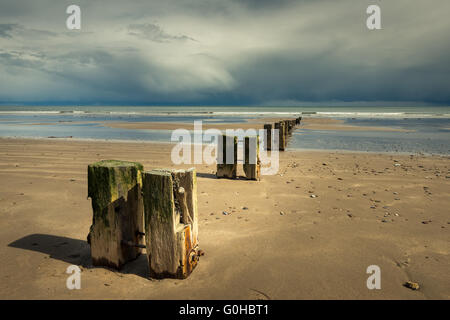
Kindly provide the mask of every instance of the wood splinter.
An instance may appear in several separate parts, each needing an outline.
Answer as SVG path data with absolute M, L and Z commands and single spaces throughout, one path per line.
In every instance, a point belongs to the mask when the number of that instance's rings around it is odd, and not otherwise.
M 180 206 L 180 210 L 182 211 L 181 220 L 182 223 L 187 224 L 192 223 L 192 218 L 189 212 L 189 210 L 187 204 L 185 189 L 183 187 L 179 187 L 178 190 L 177 195 L 177 199 Z

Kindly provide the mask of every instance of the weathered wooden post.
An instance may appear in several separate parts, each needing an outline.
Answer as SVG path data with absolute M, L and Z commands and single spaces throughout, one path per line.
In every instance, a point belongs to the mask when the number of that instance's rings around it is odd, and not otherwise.
M 260 180 L 260 175 L 261 167 L 260 169 L 259 148 L 259 136 L 254 137 L 244 137 L 244 161 L 243 168 L 247 179 L 252 180 Z
M 196 170 L 193 168 L 188 170 L 178 170 L 160 169 L 143 172 L 144 218 L 147 254 L 151 278 L 173 278 L 184 279 L 191 273 L 196 266 L 199 258 L 198 241 L 198 223 Z
M 286 147 L 287 143 L 289 135 L 289 125 L 288 120 L 283 120 L 284 125 L 285 141 L 285 145 Z
M 218 143 L 217 152 L 218 152 L 217 159 L 217 169 L 216 176 L 219 178 L 226 178 L 235 179 L 237 174 L 237 160 L 238 138 L 235 136 L 228 136 L 224 135 L 218 139 Z
M 279 131 L 279 151 L 284 151 L 285 149 L 285 129 L 284 122 L 280 121 L 280 122 L 275 123 L 275 129 L 278 129 Z
M 141 174 L 143 167 L 140 163 L 114 160 L 104 160 L 88 166 L 88 197 L 92 198 L 93 222 L 87 239 L 90 245 L 93 265 L 98 266 L 106 266 L 119 269 L 127 262 L 136 258 L 141 252 L 143 246 L 143 206 L 141 194 L 142 179 Z
M 290 127 L 290 121 L 288 120 L 284 120 L 286 133 L 286 140 L 289 137 L 291 128 Z
M 269 151 L 271 150 L 272 144 L 272 124 L 264 124 L 264 133 L 265 131 L 264 137 L 264 141 L 265 149 Z

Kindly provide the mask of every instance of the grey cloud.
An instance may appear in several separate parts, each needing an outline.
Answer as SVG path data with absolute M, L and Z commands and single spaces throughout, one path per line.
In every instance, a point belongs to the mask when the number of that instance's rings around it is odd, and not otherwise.
M 156 24 L 147 23 L 145 24 L 132 24 L 128 26 L 128 34 L 149 40 L 157 42 L 165 42 L 181 40 L 181 41 L 190 40 L 196 41 L 194 39 L 185 35 L 173 35 L 166 32 L 159 26 Z
M 27 38 L 31 38 L 35 40 L 38 38 L 42 38 L 43 39 L 49 37 L 56 36 L 57 33 L 50 31 L 30 28 L 26 28 L 22 25 L 17 23 L 9 23 L 5 24 L 0 24 L 0 38 L 8 38 L 10 39 L 16 36 Z
M 11 36 L 12 31 L 18 27 L 18 24 L 14 24 L 8 23 L 10 24 L 0 24 L 0 37 L 5 38 L 12 38 L 12 34 Z

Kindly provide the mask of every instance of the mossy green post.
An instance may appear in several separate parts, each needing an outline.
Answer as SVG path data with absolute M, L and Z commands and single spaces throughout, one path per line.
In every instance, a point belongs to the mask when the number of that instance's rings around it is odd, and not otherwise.
M 103 160 L 88 166 L 88 195 L 92 200 L 93 220 L 88 237 L 88 241 L 90 245 L 93 265 L 111 267 L 119 269 L 127 262 L 136 258 L 141 252 L 140 248 L 123 243 L 143 244 L 143 205 L 141 193 L 143 167 L 140 163 L 115 160 Z
M 143 172 L 144 220 L 148 261 L 151 278 L 174 278 L 183 279 L 187 277 L 197 265 L 198 257 L 198 226 L 196 170 L 194 168 L 187 170 L 179 170 L 159 169 Z M 182 187 L 183 197 L 179 197 L 180 188 Z M 185 199 L 186 203 L 179 203 L 180 199 Z

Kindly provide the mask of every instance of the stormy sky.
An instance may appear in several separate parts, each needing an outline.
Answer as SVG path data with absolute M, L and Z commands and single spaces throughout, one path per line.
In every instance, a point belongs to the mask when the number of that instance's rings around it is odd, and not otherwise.
M 0 104 L 106 104 L 161 105 L 282 105 L 397 104 L 450 105 L 450 1 L 446 0 L 270 0 L 174 0 L 160 1 L 138 0 L 121 1 L 117 0 L 0 0 Z M 368 30 L 366 26 L 366 9 L 371 3 L 381 6 L 382 30 Z M 81 6 L 81 30 L 67 30 L 66 25 L 66 7 L 72 4 Z

